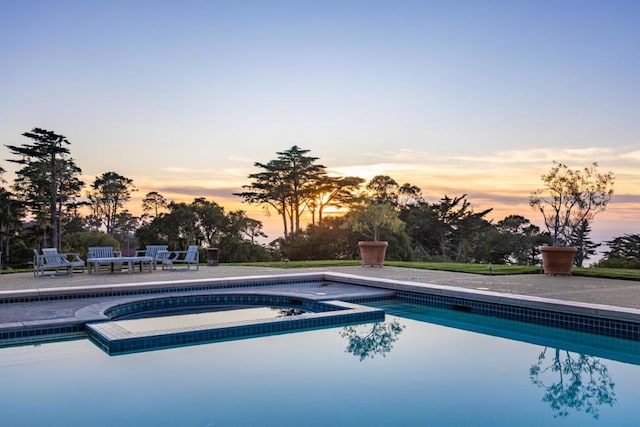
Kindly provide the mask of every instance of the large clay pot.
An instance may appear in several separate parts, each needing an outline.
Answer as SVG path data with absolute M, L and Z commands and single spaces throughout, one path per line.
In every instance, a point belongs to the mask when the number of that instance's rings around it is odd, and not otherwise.
M 539 249 L 542 255 L 543 269 L 545 274 L 556 275 L 571 275 L 571 271 L 573 266 L 574 258 L 578 248 L 572 247 L 546 246 L 540 246 Z
M 360 251 L 363 266 L 383 266 L 388 242 L 384 241 L 362 241 L 358 243 Z

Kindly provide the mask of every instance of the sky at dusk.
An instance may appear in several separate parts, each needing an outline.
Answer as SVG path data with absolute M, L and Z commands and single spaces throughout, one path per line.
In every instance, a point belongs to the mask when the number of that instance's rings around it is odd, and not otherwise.
M 598 242 L 640 229 L 640 1 L 399 1 L 112 1 L 64 1 L 0 0 L 0 166 L 14 171 L 6 144 L 19 145 L 30 141 L 20 134 L 37 126 L 65 135 L 86 183 L 111 170 L 132 179 L 139 190 L 128 208 L 135 214 L 145 193 L 156 190 L 170 200 L 190 202 L 196 196 L 213 200 L 230 210 L 243 209 L 264 223 L 271 239 L 281 234 L 280 221 L 232 195 L 249 182 L 247 175 L 256 172 L 254 161 L 267 162 L 294 145 L 307 149 L 333 174 L 370 178 L 381 173 L 420 187 L 427 201 L 466 194 L 474 209 L 495 208 L 488 218 L 499 220 L 510 214 L 521 214 L 541 226 L 541 216 L 528 206 L 529 194 L 541 186 L 540 176 L 557 160 L 577 169 L 598 161 L 600 172 L 615 172 L 615 195 L 608 209 L 594 220 L 592 238 Z

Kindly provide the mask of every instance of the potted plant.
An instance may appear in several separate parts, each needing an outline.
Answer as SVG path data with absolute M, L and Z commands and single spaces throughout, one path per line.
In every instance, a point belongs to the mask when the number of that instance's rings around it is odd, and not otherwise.
M 543 187 L 532 193 L 530 197 L 530 206 L 541 213 L 546 227 L 552 239 L 552 246 L 539 246 L 542 256 L 544 273 L 558 275 L 570 275 L 576 253 L 578 249 L 575 245 L 579 227 L 593 220 L 595 215 L 605 210 L 613 194 L 613 188 L 614 176 L 612 172 L 602 174 L 597 171 L 597 162 L 583 169 L 570 169 L 566 164 L 553 161 L 554 165 L 547 174 L 542 175 Z
M 346 225 L 354 231 L 359 233 L 371 240 L 359 241 L 358 244 L 363 266 L 383 266 L 388 242 L 379 240 L 381 230 L 384 229 L 393 232 L 401 231 L 404 226 L 403 221 L 398 217 L 397 213 L 392 205 L 388 203 L 379 203 L 373 202 L 354 208 L 347 216 L 347 221 Z

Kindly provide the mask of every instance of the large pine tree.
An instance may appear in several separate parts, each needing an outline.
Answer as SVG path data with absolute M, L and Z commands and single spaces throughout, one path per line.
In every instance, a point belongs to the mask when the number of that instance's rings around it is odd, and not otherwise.
M 249 185 L 242 186 L 249 191 L 233 194 L 243 198 L 245 202 L 264 205 L 267 209 L 272 208 L 282 217 L 285 238 L 291 233 L 297 233 L 300 229 L 300 218 L 313 199 L 319 185 L 320 180 L 325 174 L 325 166 L 317 163 L 318 158 L 306 155 L 310 151 L 294 146 L 287 150 L 276 153 L 279 157 L 266 163 L 257 162 L 253 165 L 263 170 L 248 176 L 254 181 Z
M 19 158 L 8 160 L 21 165 L 21 169 L 16 172 L 17 177 L 14 184 L 16 194 L 45 230 L 43 246 L 51 246 L 60 249 L 61 219 L 65 206 L 74 203 L 84 184 L 79 178 L 81 170 L 70 156 L 69 142 L 65 136 L 40 128 L 35 128 L 22 134 L 33 142 L 19 146 L 7 145 L 12 154 Z

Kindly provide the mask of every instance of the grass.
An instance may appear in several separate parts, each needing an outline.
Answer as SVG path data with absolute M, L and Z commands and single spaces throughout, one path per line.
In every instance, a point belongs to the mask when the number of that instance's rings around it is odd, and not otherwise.
M 540 265 L 525 266 L 521 265 L 494 265 L 465 263 L 425 262 L 385 261 L 385 266 L 423 269 L 486 275 L 542 274 Z M 285 261 L 252 263 L 235 263 L 231 265 L 283 268 L 298 268 L 344 266 L 356 266 L 361 264 L 359 260 L 322 260 L 320 261 Z M 572 274 L 576 276 L 640 281 L 640 269 L 619 269 L 574 267 Z
M 20 273 L 33 272 L 33 268 L 17 268 L 13 269 L 2 269 L 0 272 L 3 275 L 9 274 Z
M 236 263 L 229 264 L 227 265 L 242 266 L 268 267 L 279 268 L 300 268 L 319 267 L 342 266 L 356 266 L 361 264 L 359 260 L 319 260 L 317 261 L 284 261 L 262 262 Z
M 612 279 L 631 280 L 640 281 L 640 269 L 629 269 L 607 268 L 574 268 L 572 272 L 574 276 L 605 278 Z
M 423 269 L 486 275 L 542 274 L 541 267 L 537 265 L 528 266 L 518 265 L 495 265 L 464 263 L 430 262 L 385 261 L 385 266 Z M 345 266 L 357 266 L 361 264 L 359 260 L 320 260 L 318 261 L 288 261 L 244 263 L 234 263 L 226 265 L 284 268 L 299 268 Z M 575 276 L 627 280 L 640 281 L 640 269 L 589 268 L 574 267 L 571 273 Z M 32 269 L 18 269 L 14 270 L 3 270 L 2 274 L 25 272 L 32 272 Z
M 464 263 L 426 262 L 385 261 L 385 266 L 412 268 L 468 273 L 475 274 L 498 275 L 521 274 L 533 274 L 540 273 L 540 266 L 494 265 Z M 319 267 L 344 266 L 357 266 L 362 264 L 359 260 L 323 260 L 319 261 L 285 261 L 253 263 L 238 263 L 234 265 L 270 267 L 300 268 Z

